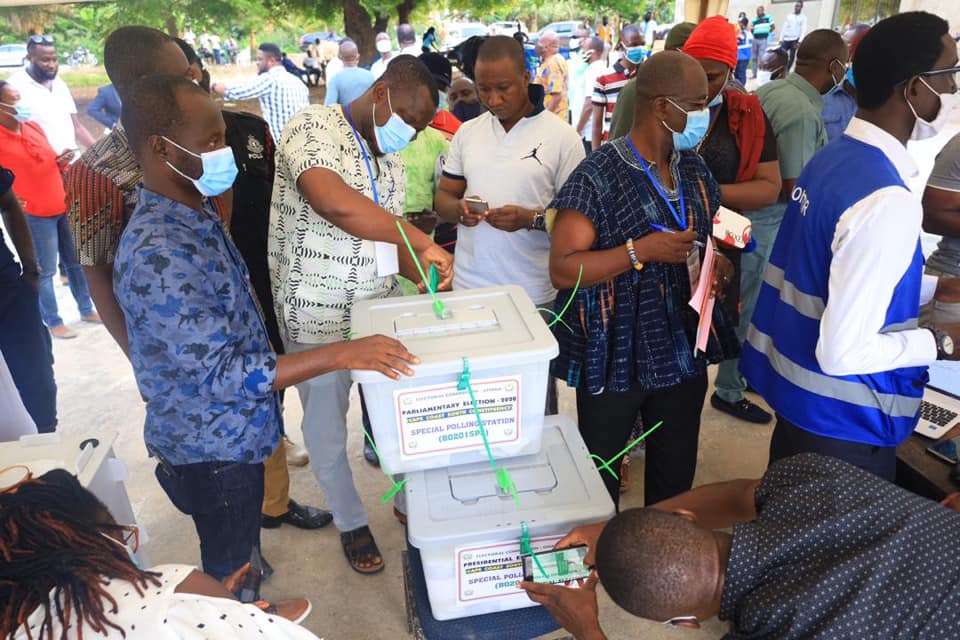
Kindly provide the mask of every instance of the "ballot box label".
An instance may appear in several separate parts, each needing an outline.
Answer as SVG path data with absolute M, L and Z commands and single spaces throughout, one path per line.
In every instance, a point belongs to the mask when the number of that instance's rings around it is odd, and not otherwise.
M 498 544 L 458 548 L 455 552 L 457 567 L 457 604 L 461 605 L 480 600 L 517 595 L 526 597 L 524 592 L 515 585 L 524 579 L 519 540 Z M 531 539 L 531 546 L 534 553 L 551 549 L 562 536 L 550 536 Z
M 402 457 L 407 459 L 441 452 L 483 449 L 483 441 L 469 393 L 458 389 L 456 383 L 393 391 Z M 519 376 L 470 380 L 490 446 L 519 441 L 521 425 L 521 381 Z

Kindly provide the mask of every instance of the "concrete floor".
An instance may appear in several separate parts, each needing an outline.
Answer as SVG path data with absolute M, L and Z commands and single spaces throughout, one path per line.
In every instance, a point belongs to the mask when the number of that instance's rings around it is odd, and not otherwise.
M 307 595 L 315 607 L 305 626 L 326 639 L 407 638 L 399 551 L 405 546 L 403 528 L 395 521 L 390 507 L 380 506 L 378 498 L 390 486 L 381 472 L 362 462 L 360 428 L 350 431 L 349 452 L 357 485 L 369 508 L 371 527 L 386 558 L 386 571 L 370 578 L 352 572 L 343 557 L 337 533 L 332 527 L 310 533 L 285 526 L 262 534 L 263 550 L 277 573 L 264 587 L 265 596 L 272 599 Z M 128 363 L 103 327 L 75 325 L 81 335 L 75 340 L 54 342 L 59 395 L 60 429 L 74 434 L 108 429 L 119 433 L 116 452 L 130 468 L 128 490 L 135 509 L 152 538 L 149 549 L 154 563 L 199 563 L 199 547 L 191 521 L 173 507 L 153 477 L 153 466 L 147 458 L 142 439 L 143 407 Z M 766 465 L 770 427 L 750 425 L 726 417 L 707 406 L 704 411 L 696 484 L 746 477 L 760 477 Z M 601 590 L 601 619 L 610 640 L 642 637 L 651 639 L 721 638 L 727 626 L 713 619 L 699 632 L 667 629 L 629 616 L 611 602 Z M 920 166 L 920 175 L 910 185 L 922 189 L 939 149 L 960 129 L 960 110 L 956 111 L 947 130 L 932 140 L 911 144 L 911 151 Z M 292 495 L 305 504 L 325 504 L 309 468 L 291 469 Z M 286 395 L 286 430 L 299 443 L 301 410 L 296 392 Z M 633 466 L 634 485 L 622 501 L 625 508 L 642 504 L 641 465 Z M 70 325 L 80 320 L 66 287 L 57 287 L 61 313 Z M 561 413 L 576 415 L 572 390 L 561 388 Z M 348 424 L 359 427 L 359 402 L 354 401 Z M 924 238 L 925 249 L 932 249 L 935 238 Z

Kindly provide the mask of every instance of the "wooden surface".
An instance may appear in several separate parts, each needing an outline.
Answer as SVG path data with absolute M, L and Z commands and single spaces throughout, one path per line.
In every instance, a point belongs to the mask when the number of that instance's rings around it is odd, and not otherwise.
M 950 493 L 960 491 L 960 486 L 949 477 L 953 466 L 927 452 L 926 449 L 937 441 L 913 434 L 897 449 L 897 484 L 914 492 L 938 501 Z M 955 427 L 941 439 L 944 439 L 960 435 L 960 427 Z

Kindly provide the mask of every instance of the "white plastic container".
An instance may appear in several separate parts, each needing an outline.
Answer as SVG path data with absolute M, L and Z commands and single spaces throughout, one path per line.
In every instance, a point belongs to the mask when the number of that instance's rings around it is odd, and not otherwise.
M 448 312 L 444 319 L 438 319 L 429 295 L 358 301 L 352 312 L 352 328 L 357 338 L 381 334 L 400 339 L 410 351 L 422 360 L 415 368 L 415 376 L 395 381 L 374 371 L 352 371 L 352 379 L 361 383 L 380 456 L 390 472 L 396 473 L 452 466 L 488 460 L 468 392 L 457 390 L 466 357 L 470 368 L 470 382 L 479 407 L 493 455 L 499 459 L 538 452 L 544 415 L 549 361 L 558 354 L 558 344 L 525 291 L 516 285 L 439 294 Z
M 547 416 L 543 430 L 542 449 L 538 454 L 497 461 L 508 470 L 518 490 L 519 509 L 511 497 L 500 493 L 491 465 L 482 463 L 410 474 L 405 488 L 409 539 L 420 551 L 433 616 L 439 621 L 534 606 L 526 594 L 515 586 L 523 577 L 520 555 L 521 522 L 526 522 L 534 552 L 549 549 L 573 527 L 608 519 L 614 515 L 614 506 L 573 420 L 566 416 Z

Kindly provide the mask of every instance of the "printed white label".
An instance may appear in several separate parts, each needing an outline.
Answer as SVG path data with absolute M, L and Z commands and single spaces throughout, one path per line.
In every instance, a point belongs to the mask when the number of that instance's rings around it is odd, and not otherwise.
M 483 448 L 483 441 L 468 391 L 457 390 L 457 383 L 394 391 L 394 396 L 402 457 L 408 458 L 450 451 L 465 451 Z M 471 384 L 486 432 L 490 446 L 517 441 L 520 437 L 521 393 L 520 376 L 503 378 L 471 380 Z
M 457 604 L 461 605 L 479 600 L 520 595 L 526 599 L 526 594 L 515 585 L 524 579 L 519 541 L 490 545 L 458 548 L 455 552 L 457 567 Z M 531 546 L 534 553 L 550 550 L 562 535 L 531 539 Z

